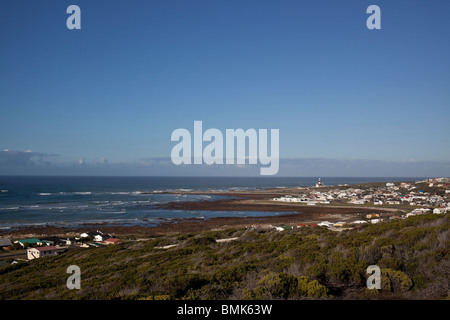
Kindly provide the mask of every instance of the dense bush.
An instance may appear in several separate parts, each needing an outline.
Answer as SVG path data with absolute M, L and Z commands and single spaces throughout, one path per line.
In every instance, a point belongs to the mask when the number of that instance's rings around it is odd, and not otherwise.
M 258 281 L 258 286 L 253 289 L 245 288 L 243 299 L 250 299 L 262 300 L 271 299 L 282 299 L 317 298 L 327 298 L 328 289 L 316 280 L 310 280 L 304 276 L 300 277 L 286 274 L 287 273 L 277 273 L 269 272 Z
M 147 241 L 131 241 L 123 244 L 104 247 L 73 250 L 56 257 L 38 259 L 0 268 L 0 299 L 386 299 L 393 298 L 416 299 L 449 298 L 449 247 L 449 215 L 437 215 L 429 214 L 392 222 L 359 226 L 354 229 L 338 233 L 322 228 L 304 228 L 281 232 L 264 229 L 233 229 L 210 232 L 158 237 Z M 378 265 L 382 272 L 382 290 L 368 290 L 366 286 L 368 265 Z M 81 269 L 82 290 L 70 290 L 66 288 L 67 270 L 68 265 L 78 265 Z M 238 236 L 236 241 L 217 243 L 214 239 Z M 166 250 L 157 247 L 175 243 L 180 245 Z

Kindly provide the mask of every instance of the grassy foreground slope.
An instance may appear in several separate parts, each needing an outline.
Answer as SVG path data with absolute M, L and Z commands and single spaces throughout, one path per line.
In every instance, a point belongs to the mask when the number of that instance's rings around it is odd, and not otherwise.
M 56 257 L 39 259 L 0 268 L 0 299 L 7 299 L 443 299 L 449 299 L 450 261 L 449 257 L 450 241 L 449 214 L 443 215 L 428 214 L 397 221 L 363 226 L 339 233 L 316 227 L 309 227 L 280 232 L 274 230 L 248 229 L 229 230 L 161 237 L 145 241 L 133 241 L 106 247 L 74 250 Z M 378 265 L 382 272 L 382 290 L 370 290 L 366 289 L 367 269 L 368 265 Z M 67 279 L 70 275 L 65 272 L 70 265 L 78 265 L 81 270 L 81 290 L 69 290 L 66 286 Z M 214 240 L 238 236 L 237 240 L 219 243 Z M 179 244 L 168 249 L 155 248 L 171 244 Z

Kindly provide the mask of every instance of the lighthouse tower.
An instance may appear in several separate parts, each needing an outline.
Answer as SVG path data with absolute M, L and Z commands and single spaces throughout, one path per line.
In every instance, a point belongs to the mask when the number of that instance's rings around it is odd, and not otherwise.
M 321 187 L 322 185 L 322 184 L 320 177 L 317 183 L 316 182 L 316 187 Z

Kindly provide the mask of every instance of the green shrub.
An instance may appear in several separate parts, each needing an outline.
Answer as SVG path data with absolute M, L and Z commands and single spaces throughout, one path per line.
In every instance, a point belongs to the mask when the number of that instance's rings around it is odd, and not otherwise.
M 404 273 L 400 271 L 386 268 L 381 269 L 382 283 L 382 289 L 385 290 L 397 293 L 407 292 L 413 285 L 412 280 Z
M 328 289 L 316 280 L 310 280 L 306 277 L 302 276 L 303 277 L 294 276 L 283 273 L 276 273 L 270 272 L 258 281 L 258 287 L 252 290 L 246 290 L 244 295 L 248 298 L 257 299 L 287 299 L 304 298 L 306 297 L 315 299 L 320 298 L 328 297 Z

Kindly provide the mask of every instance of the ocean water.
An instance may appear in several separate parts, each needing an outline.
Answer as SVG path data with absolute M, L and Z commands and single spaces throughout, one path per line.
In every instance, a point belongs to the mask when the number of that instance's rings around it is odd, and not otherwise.
M 260 216 L 278 214 L 271 212 L 244 212 L 169 210 L 158 209 L 155 205 L 176 201 L 214 200 L 221 197 L 210 195 L 189 195 L 178 193 L 176 191 L 195 190 L 250 190 L 279 187 L 314 186 L 318 178 L 300 177 L 144 177 L 68 177 L 0 176 L 0 229 L 14 229 L 18 227 L 52 225 L 56 226 L 77 227 L 86 224 L 104 223 L 110 225 L 131 226 L 136 225 L 153 226 L 167 220 L 185 218 L 205 218 L 232 216 Z M 322 177 L 322 182 L 326 185 L 351 184 L 368 182 L 387 181 L 391 182 L 400 181 L 422 180 L 422 177 L 400 178 L 344 178 L 330 178 Z M 160 193 L 166 191 L 174 192 L 172 194 Z

